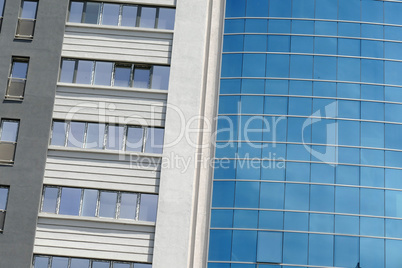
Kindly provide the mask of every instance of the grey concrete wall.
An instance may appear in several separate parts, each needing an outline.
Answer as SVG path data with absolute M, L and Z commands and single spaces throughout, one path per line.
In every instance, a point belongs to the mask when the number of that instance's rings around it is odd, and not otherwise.
M 16 267 L 21 268 L 30 267 L 32 255 L 40 196 L 43 182 L 43 177 L 51 123 L 55 92 L 58 74 L 68 0 L 40 0 L 38 9 L 37 22 L 33 41 L 14 40 L 21 0 L 6 0 L 3 24 L 0 33 L 0 118 L 20 119 L 20 128 L 14 166 L 0 166 L 0 185 L 8 185 L 10 189 L 4 232 L 0 236 L 0 267 Z M 6 89 L 12 56 L 19 56 L 30 57 L 30 62 L 24 101 L 20 102 L 11 102 L 3 101 Z

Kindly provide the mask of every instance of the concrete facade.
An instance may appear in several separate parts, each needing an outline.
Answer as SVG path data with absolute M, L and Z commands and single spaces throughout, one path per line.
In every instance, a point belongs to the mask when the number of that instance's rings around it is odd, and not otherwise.
M 6 1 L 3 23 L 0 34 L 0 96 L 1 100 L 0 107 L 0 119 L 20 119 L 20 125 L 15 158 L 14 166 L 0 166 L 0 185 L 10 187 L 4 230 L 0 237 L 0 267 L 28 267 L 31 262 L 40 197 L 41 193 L 46 155 L 49 138 L 49 133 L 59 66 L 67 6 L 67 1 L 61 1 L 41 0 L 38 9 L 38 18 L 33 40 L 29 41 L 14 39 L 21 1 Z M 12 56 L 29 57 L 28 80 L 25 91 L 25 97 L 22 102 L 6 101 L 4 97 L 6 91 Z

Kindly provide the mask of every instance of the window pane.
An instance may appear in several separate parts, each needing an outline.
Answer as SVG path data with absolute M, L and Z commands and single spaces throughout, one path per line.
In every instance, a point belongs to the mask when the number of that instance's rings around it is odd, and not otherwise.
M 37 6 L 38 2 L 36 1 L 24 1 L 23 4 L 22 8 L 21 17 L 23 19 L 34 19 L 36 18 Z
M 7 142 L 16 142 L 17 140 L 18 130 L 19 126 L 19 122 L 13 121 L 4 121 L 6 120 L 2 121 L 1 130 L 1 137 L 0 141 Z
M 71 2 L 69 17 L 69 22 L 81 23 L 82 19 L 83 10 L 84 4 L 83 2 Z
M 85 146 L 85 148 L 94 149 L 103 149 L 104 138 L 105 130 L 105 124 L 92 123 L 88 123 L 86 139 Z
M 85 18 L 84 21 L 86 23 L 94 24 L 98 24 L 100 9 L 101 4 L 100 3 L 96 3 L 86 2 Z
M 163 149 L 164 129 L 160 128 L 148 128 L 147 131 L 147 135 L 145 148 L 145 152 L 148 153 L 156 153 L 161 154 L 163 150 Z
M 75 67 L 76 60 L 63 60 L 62 63 L 60 78 L 60 82 L 71 83 L 73 83 Z
M 142 7 L 141 10 L 140 27 L 150 28 L 154 28 L 155 26 L 156 12 L 156 8 L 144 7 Z
M 68 134 L 68 139 L 67 146 L 70 147 L 74 147 L 81 148 L 83 147 L 85 128 L 85 123 L 79 122 L 71 122 L 70 124 L 70 128 Z
M 130 219 L 135 219 L 136 211 L 137 198 L 137 194 L 131 194 L 123 193 L 122 195 L 121 193 L 121 198 L 120 213 L 119 218 Z
M 54 122 L 53 124 L 52 137 L 51 141 L 51 145 L 61 146 L 65 146 L 66 135 L 66 131 L 67 125 L 65 122 Z
M 366 238 L 360 238 L 360 263 L 361 267 L 384 267 L 384 240 L 382 239 Z
M 112 73 L 113 63 L 109 62 L 96 62 L 95 69 L 95 73 L 94 84 L 97 85 L 102 85 L 109 86 L 111 85 L 111 81 Z
M 128 151 L 132 151 L 141 152 L 142 150 L 143 141 L 144 129 L 140 127 L 129 127 L 128 130 L 126 145 L 126 150 Z
M 85 268 L 89 267 L 89 260 L 85 259 L 78 259 L 72 258 L 71 261 L 70 268 Z
M 36 256 L 35 259 L 34 264 L 34 268 L 48 268 L 48 266 L 49 258 L 47 257 L 42 257 Z
M 100 197 L 100 202 L 99 215 L 100 217 L 104 217 L 115 218 L 116 212 L 117 193 L 113 192 L 101 192 Z
M 333 236 L 329 235 L 311 234 L 309 236 L 309 264 L 313 265 L 326 266 L 332 266 L 333 262 Z
M 24 62 L 14 61 L 11 75 L 12 78 L 17 78 L 26 79 L 27 75 L 28 66 L 28 62 Z
M 134 268 L 150 268 L 153 266 L 150 264 L 146 264 L 136 263 L 135 265 L 134 263 Z
M 58 194 L 59 189 L 54 187 L 45 187 L 44 190 L 44 196 L 42 208 L 42 212 L 56 213 L 56 206 Z
M 113 268 L 131 268 L 130 264 L 128 263 L 118 263 L 114 262 L 113 264 Z
M 141 197 L 140 209 L 139 220 L 144 221 L 150 221 L 155 222 L 156 220 L 157 209 L 158 197 L 157 195 L 146 194 L 142 194 Z
M 282 263 L 282 233 L 274 232 L 258 232 L 257 258 L 257 262 L 267 262 Z
M 334 250 L 335 258 L 335 266 L 340 267 L 355 267 L 356 265 L 359 261 L 359 238 L 357 237 L 339 236 L 335 236 L 335 252 Z
M 134 80 L 133 87 L 140 88 L 149 88 L 150 73 L 150 69 L 148 68 L 135 68 L 134 75 Z
M 153 67 L 152 80 L 152 84 L 151 88 L 156 89 L 162 89 L 166 90 L 168 89 L 169 81 L 170 67 L 166 66 L 155 66 Z
M 115 69 L 114 86 L 128 87 L 130 86 L 131 74 L 131 66 L 126 66 L 128 67 L 122 66 L 116 66 Z
M 123 142 L 124 131 L 124 127 L 122 126 L 108 126 L 107 139 L 106 149 L 117 150 L 122 150 Z
M 81 195 L 81 189 L 73 188 L 62 188 L 60 201 L 60 205 L 59 214 L 69 215 L 73 215 L 78 216 L 79 214 Z
M 125 5 L 124 5 L 122 9 L 122 15 L 121 22 L 121 26 L 125 26 L 134 27 L 136 26 L 137 14 L 138 8 L 137 6 Z
M 52 260 L 52 264 L 51 268 L 67 268 L 68 266 L 68 260 L 69 262 L 68 258 L 58 257 L 53 257 Z
M 160 8 L 159 11 L 158 24 L 158 28 L 161 29 L 167 29 L 172 30 L 174 29 L 175 13 L 175 9 L 169 8 Z
M 94 62 L 92 61 L 79 60 L 78 63 L 76 78 L 76 81 L 74 82 L 81 84 L 91 84 L 92 82 L 92 75 Z
M 5 0 L 0 0 L 0 17 L 4 16 L 3 15 L 4 7 Z
M 106 2 L 103 6 L 103 10 L 102 23 L 104 25 L 118 25 L 119 17 L 120 5 L 116 4 L 106 4 Z
M 90 216 L 92 217 L 96 215 L 96 211 L 98 195 L 98 191 L 97 190 L 85 189 L 84 192 L 83 198 L 82 211 L 81 215 L 84 216 Z
M 8 188 L 0 188 L 0 210 L 4 210 L 6 209 L 8 194 Z
M 110 267 L 110 263 L 108 262 L 97 261 L 93 261 L 92 266 L 92 268 L 108 268 Z

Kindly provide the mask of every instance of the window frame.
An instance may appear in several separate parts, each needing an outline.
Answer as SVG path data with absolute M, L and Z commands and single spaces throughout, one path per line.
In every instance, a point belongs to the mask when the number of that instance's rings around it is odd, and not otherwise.
M 163 129 L 163 137 L 165 128 L 163 127 L 152 126 L 132 125 L 125 125 L 108 123 L 96 122 L 73 121 L 53 120 L 52 125 L 49 142 L 50 146 L 70 148 L 86 149 L 95 150 L 102 150 L 122 152 L 133 153 L 143 153 L 147 154 L 147 146 L 148 133 L 149 129 Z M 89 124 L 101 124 L 105 126 L 103 136 L 103 142 L 101 148 L 87 148 L 86 145 L 87 145 L 88 129 Z M 83 140 L 82 147 L 74 147 L 68 146 L 68 142 L 70 130 L 71 123 L 76 123 L 76 122 L 85 124 L 84 131 L 84 136 Z M 108 126 L 124 127 L 121 147 L 119 150 L 113 149 L 107 149 L 108 135 Z M 141 151 L 135 151 L 127 150 L 127 142 L 128 132 L 130 128 L 138 128 L 143 130 L 142 132 Z M 55 122 L 62 123 L 66 123 L 65 132 L 65 138 L 63 146 L 57 145 L 52 144 L 54 130 L 54 126 Z M 162 153 L 151 153 L 154 154 L 163 154 L 163 140 L 162 142 Z
M 88 3 L 99 3 L 100 5 L 98 17 L 96 25 L 102 25 L 116 27 L 123 27 L 151 29 L 158 29 L 171 31 L 175 29 L 167 29 L 159 28 L 159 16 L 161 8 L 166 9 L 171 9 L 176 11 L 176 8 L 172 7 L 160 6 L 147 5 L 135 4 L 124 3 L 114 2 L 102 2 L 80 1 L 71 1 L 69 7 L 67 19 L 67 23 L 70 23 L 69 18 L 70 18 L 71 6 L 73 2 L 78 2 L 83 3 L 83 7 L 81 15 L 81 23 L 88 24 L 94 24 L 92 23 L 86 23 L 85 21 L 87 6 Z M 118 21 L 117 25 L 113 25 L 103 24 L 103 20 L 104 6 L 106 4 L 114 4 L 119 5 Z M 123 6 L 128 6 L 137 7 L 137 12 L 135 20 L 135 26 L 122 26 L 123 14 Z M 155 8 L 156 10 L 155 14 L 155 18 L 153 27 L 140 27 L 142 10 L 144 8 Z M 176 17 L 175 15 L 172 22 L 174 27 Z M 76 22 L 70 22 L 73 23 L 78 23 Z
M 21 39 L 32 40 L 34 36 L 35 28 L 38 14 L 39 6 L 39 0 L 21 0 L 20 8 L 18 17 L 18 21 L 16 31 L 15 38 L 17 39 Z M 36 2 L 36 4 L 35 15 L 33 19 L 29 18 L 22 18 L 23 11 L 25 2 Z M 29 21 L 32 23 L 32 27 L 31 34 L 23 34 L 19 33 L 21 30 L 21 24 Z
M 9 72 L 7 88 L 5 96 L 5 99 L 10 100 L 22 101 L 24 98 L 26 85 L 28 77 L 29 69 L 30 57 L 27 57 L 13 56 L 11 60 L 10 70 Z M 21 78 L 13 77 L 13 72 L 15 63 L 26 63 L 27 65 L 26 71 L 25 74 L 25 78 Z M 20 81 L 20 83 L 23 83 L 22 90 L 21 88 L 22 93 L 18 96 L 14 95 L 10 95 L 10 92 L 11 84 L 16 81 L 12 81 L 15 80 Z
M 139 222 L 155 222 L 153 221 L 140 221 L 141 205 L 141 195 L 153 195 L 157 197 L 157 201 L 155 209 L 157 210 L 159 199 L 158 194 L 153 193 L 137 192 L 133 192 L 110 190 L 104 189 L 84 188 L 64 186 L 44 185 L 42 189 L 40 209 L 40 213 L 77 217 L 85 217 L 103 219 L 108 219 L 125 220 Z M 79 203 L 80 203 L 78 215 L 60 214 L 61 196 L 63 188 L 78 189 L 81 191 Z M 101 193 L 116 193 L 115 209 L 113 217 L 104 217 L 100 216 L 101 200 Z M 132 194 L 136 195 L 136 200 L 135 207 L 132 208 L 135 213 L 134 219 L 130 218 L 121 218 L 120 216 L 122 197 L 123 194 Z M 95 216 L 83 216 L 84 198 L 84 194 L 85 190 L 93 190 L 97 191 L 97 196 L 95 212 Z M 54 212 L 44 212 L 43 208 L 46 190 L 49 188 L 57 189 L 56 206 Z
M 4 209 L 0 209 L 0 214 L 3 214 L 2 218 L 1 216 L 0 219 L 0 234 L 3 233 L 4 229 L 5 221 L 7 210 L 8 204 L 8 200 L 10 193 L 10 188 L 11 187 L 7 186 L 0 185 L 0 189 L 5 189 L 7 190 L 6 194 L 5 203 Z

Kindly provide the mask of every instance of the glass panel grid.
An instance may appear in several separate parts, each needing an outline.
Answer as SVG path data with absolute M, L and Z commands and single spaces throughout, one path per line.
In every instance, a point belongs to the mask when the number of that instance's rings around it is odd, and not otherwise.
M 218 117 L 228 120 L 218 120 L 218 127 L 210 232 L 209 267 L 276 267 L 274 263 L 285 267 L 394 267 L 402 262 L 397 252 L 402 243 L 402 211 L 399 205 L 402 187 L 400 182 L 402 166 L 401 128 L 402 100 L 401 58 L 402 22 L 398 12 L 402 10 L 402 3 L 396 2 L 364 0 L 274 0 L 264 1 L 242 0 L 227 0 L 226 5 Z M 253 122 L 258 116 L 260 124 Z

